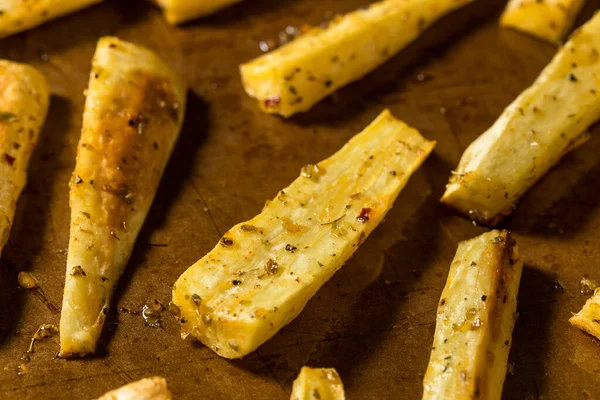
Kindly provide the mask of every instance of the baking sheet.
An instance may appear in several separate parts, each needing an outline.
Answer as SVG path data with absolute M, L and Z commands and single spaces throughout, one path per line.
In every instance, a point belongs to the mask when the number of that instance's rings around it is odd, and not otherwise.
M 0 265 L 0 399 L 88 399 L 133 380 L 152 375 L 166 376 L 176 399 L 288 399 L 292 382 L 302 365 L 337 368 L 343 379 L 349 399 L 420 399 L 422 378 L 429 358 L 437 303 L 458 242 L 484 231 L 437 203 L 449 176 L 466 146 L 493 123 L 502 111 L 533 80 L 556 52 L 553 46 L 496 25 L 504 1 L 486 0 L 445 17 L 409 48 L 358 83 L 348 86 L 310 111 L 287 120 L 264 114 L 242 91 L 237 65 L 260 54 L 259 41 L 274 38 L 288 25 L 316 24 L 371 2 L 367 0 L 248 0 L 216 15 L 178 28 L 166 25 L 159 11 L 142 1 L 110 1 L 0 42 L 0 57 L 33 64 L 48 76 L 53 94 L 49 116 L 29 171 L 29 184 L 20 200 L 16 221 Z M 263 204 L 297 176 L 302 166 L 325 158 L 363 128 L 385 107 L 438 143 L 435 153 L 412 179 L 381 226 L 372 235 L 353 259 L 323 288 L 294 322 L 254 353 L 240 361 L 225 361 L 197 342 L 180 340 L 177 322 L 165 313 L 163 328 L 146 327 L 137 310 L 149 299 L 169 303 L 171 283 L 190 265 L 209 251 L 228 228 L 259 213 Z M 29 364 L 19 360 L 40 324 L 59 322 L 59 315 L 40 299 L 44 297 L 55 306 L 61 304 L 69 226 L 68 181 L 73 168 L 91 59 L 98 36 L 114 35 L 152 48 L 188 81 L 190 87 L 188 113 L 181 136 L 110 312 L 98 357 L 82 360 L 56 360 L 57 339 L 37 343 Z M 506 377 L 504 399 L 600 399 L 600 342 L 570 326 L 566 319 L 583 305 L 587 296 L 580 294 L 579 282 L 584 275 L 600 280 L 600 131 L 596 126 L 588 143 L 568 156 L 522 199 L 517 211 L 501 225 L 514 231 L 526 264 L 519 293 L 519 311 L 510 358 L 515 373 Z M 30 271 L 40 280 L 43 297 L 18 288 L 17 272 Z M 600 7 L 600 0 L 588 0 L 579 24 Z M 558 280 L 565 291 L 555 288 Z

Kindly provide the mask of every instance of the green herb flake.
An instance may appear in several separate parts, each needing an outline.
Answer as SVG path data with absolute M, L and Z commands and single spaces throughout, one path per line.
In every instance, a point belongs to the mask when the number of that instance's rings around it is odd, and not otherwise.
M 5 122 L 3 121 L 9 122 L 13 122 L 18 120 L 19 119 L 17 115 L 13 113 L 9 112 L 1 112 L 0 110 L 0 122 Z

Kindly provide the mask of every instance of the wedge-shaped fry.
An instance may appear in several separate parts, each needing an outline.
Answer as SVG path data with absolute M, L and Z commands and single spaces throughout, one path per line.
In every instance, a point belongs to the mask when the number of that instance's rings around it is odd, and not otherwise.
M 37 0 L 33 1 L 21 0 L 2 0 L 0 3 L 0 39 L 32 28 L 33 28 L 48 21 L 77 11 L 102 1 L 104 0 Z
M 236 3 L 237 3 L 243 0 L 154 0 L 163 10 L 165 17 L 170 24 L 177 24 L 182 23 L 204 16 L 211 14 Z
M 459 244 L 456 255 L 451 265 L 446 285 L 443 291 L 438 309 L 435 335 L 429 365 L 424 378 L 424 390 L 423 399 L 431 400 L 438 399 L 469 400 L 473 399 L 500 400 L 505 377 L 513 330 L 516 317 L 517 296 L 523 264 L 519 257 L 517 245 L 509 232 L 495 230 Z
M 96 400 L 172 400 L 172 395 L 167 386 L 167 383 L 165 379 L 161 377 L 153 377 L 151 378 L 146 378 L 126 385 L 118 389 L 108 392 Z
M 44 76 L 31 66 L 0 60 L 0 255 L 9 237 L 18 199 L 27 179 L 27 169 L 32 152 L 37 143 L 40 131 L 47 113 L 49 102 L 49 87 Z
M 383 218 L 412 174 L 428 156 L 435 144 L 426 140 L 415 130 L 395 118 L 386 110 L 370 125 L 331 157 L 317 164 L 304 167 L 301 176 L 269 203 L 257 217 L 231 228 L 214 249 L 185 272 L 174 285 L 172 311 L 180 318 L 183 339 L 191 334 L 223 357 L 232 358 L 241 357 L 253 351 L 296 317 L 315 293 L 348 259 Z
M 540 75 L 532 86 L 523 92 L 504 112 L 494 125 L 471 144 L 464 153 L 441 201 L 451 206 L 480 223 L 494 225 L 505 216 L 511 213 L 518 199 L 567 153 L 585 142 L 588 138 L 587 128 L 600 118 L 600 12 L 575 33 Z
M 600 339 L 600 288 L 595 290 L 594 294 L 586 303 L 580 312 L 572 316 L 569 320 L 570 323 L 575 326 L 591 335 L 595 336 L 596 338 Z
M 389 59 L 412 42 L 428 27 L 440 18 L 451 11 L 472 2 L 474 0 L 385 0 L 336 19 L 326 28 L 313 28 L 289 44 L 240 66 L 243 85 L 247 93 L 258 100 L 260 106 L 264 111 L 288 117 L 296 113 L 309 110 L 312 106 L 338 89 L 362 77 Z
M 178 78 L 153 52 L 108 36 L 100 40 L 93 61 L 75 170 L 70 184 L 71 226 L 66 278 L 60 327 L 61 357 L 94 353 L 114 288 L 127 263 L 136 238 L 151 204 L 164 169 L 179 133 L 183 117 L 186 92 Z
M 290 400 L 345 400 L 345 394 L 343 384 L 336 370 L 332 368 L 316 368 L 302 367 L 300 373 L 295 381 L 294 381 Z
M 584 4 L 584 0 L 510 0 L 501 18 L 501 25 L 519 30 L 554 43 L 559 43 L 564 39 L 572 27 L 578 14 L 581 10 Z

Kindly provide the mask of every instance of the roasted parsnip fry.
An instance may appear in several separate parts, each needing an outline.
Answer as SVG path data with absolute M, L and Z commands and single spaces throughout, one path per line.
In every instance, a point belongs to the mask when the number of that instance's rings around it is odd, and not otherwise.
M 153 199 L 163 171 L 178 136 L 183 118 L 186 92 L 176 75 L 152 51 L 109 37 L 100 40 L 93 60 L 75 169 L 70 184 L 71 225 L 65 289 L 60 326 L 61 356 L 82 355 L 94 352 L 110 302 L 111 295 L 127 263 L 133 246 Z
M 575 326 L 591 335 L 595 336 L 596 338 L 600 339 L 600 288 L 595 290 L 594 294 L 586 303 L 580 312 L 572 316 L 569 320 L 570 323 Z
M 517 245 L 509 232 L 495 230 L 459 244 L 456 255 L 451 265 L 446 285 L 443 291 L 438 309 L 435 335 L 429 365 L 424 378 L 424 390 L 423 399 L 431 400 L 436 399 L 470 400 L 474 399 L 499 400 L 501 396 L 516 315 L 517 296 L 523 264 L 519 257 Z
M 518 199 L 567 153 L 585 142 L 588 138 L 587 128 L 600 118 L 600 13 L 597 13 L 590 21 L 577 31 L 544 70 L 532 86 L 523 92 L 504 112 L 494 125 L 471 144 L 464 153 L 441 201 L 451 206 L 480 223 L 494 225 L 505 216 L 511 213 Z
M 386 110 L 370 125 L 331 157 L 317 164 L 304 167 L 299 178 L 265 206 L 261 214 L 227 232 L 215 248 L 185 272 L 174 285 L 172 311 L 180 318 L 183 339 L 191 334 L 224 358 L 239 358 L 253 351 L 296 317 L 315 293 L 348 259 L 383 218 L 412 174 L 428 156 L 436 143 L 426 140 L 415 130 L 395 118 Z
M 33 28 L 48 21 L 77 11 L 102 1 L 104 0 L 37 0 L 33 1 L 21 0 L 0 0 L 0 39 L 32 28 Z
M 165 379 L 161 377 L 153 377 L 151 378 L 146 378 L 126 385 L 118 389 L 108 392 L 96 400 L 172 400 L 172 395 L 167 386 L 167 383 Z
M 243 0 L 197 0 L 193 1 L 189 0 L 154 0 L 163 10 L 165 17 L 170 24 L 177 24 L 192 20 L 218 11 L 226 7 L 242 1 Z
M 315 369 L 307 367 L 302 367 L 300 373 L 295 381 L 294 381 L 290 400 L 345 400 L 345 394 L 343 384 L 336 370 L 332 368 L 319 368 Z
M 576 18 L 584 4 L 584 0 L 510 0 L 501 18 L 501 25 L 519 30 L 554 43 L 558 43 L 562 41 L 573 26 Z
M 451 11 L 470 3 L 475 0 L 385 0 L 333 20 L 327 28 L 313 28 L 289 44 L 240 66 L 243 85 L 247 93 L 258 100 L 260 106 L 264 111 L 287 117 L 299 112 L 307 111 L 315 104 L 341 87 L 362 77 L 389 59 L 412 42 L 428 27 L 440 18 Z
M 44 76 L 33 67 L 8 61 L 0 60 L 0 256 L 9 236 L 18 199 L 27 179 L 27 169 L 32 152 L 37 143 L 40 131 L 47 113 L 49 102 L 49 86 Z

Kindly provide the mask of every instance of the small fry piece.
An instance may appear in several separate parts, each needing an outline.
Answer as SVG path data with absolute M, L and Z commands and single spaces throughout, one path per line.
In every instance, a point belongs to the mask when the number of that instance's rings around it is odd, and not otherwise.
M 500 400 L 507 367 L 508 358 L 516 315 L 517 297 L 523 265 L 515 242 L 508 231 L 495 230 L 459 244 L 456 255 L 451 265 L 446 285 L 443 291 L 438 309 L 435 335 L 429 365 L 424 378 L 424 400 L 442 399 L 465 400 L 477 399 Z
M 0 3 L 0 39 L 33 28 L 53 19 L 73 13 L 82 9 L 101 2 L 102 0 L 38 0 L 34 1 L 20 0 L 2 0 Z
M 214 13 L 222 9 L 239 2 L 243 0 L 153 0 L 157 5 L 163 9 L 163 12 L 168 23 L 173 24 L 179 24 L 204 16 Z
M 600 340 L 600 288 L 596 288 L 594 294 L 586 303 L 580 312 L 572 316 L 569 320 L 570 323 L 575 326 Z
M 343 384 L 336 370 L 332 368 L 316 368 L 302 367 L 300 373 L 293 384 L 292 392 L 290 400 L 345 400 L 345 394 Z
M 415 130 L 395 118 L 386 109 L 378 118 L 334 155 L 318 164 L 304 167 L 300 177 L 264 207 L 262 212 L 251 220 L 233 227 L 213 250 L 186 271 L 173 287 L 172 311 L 182 323 L 182 337 L 194 336 L 221 356 L 228 358 L 238 358 L 252 352 L 297 316 L 312 297 L 351 256 L 383 218 L 412 174 L 416 171 L 436 144 L 425 139 Z
M 107 313 L 113 291 L 127 263 L 137 236 L 152 202 L 164 169 L 180 131 L 185 107 L 186 93 L 177 76 L 150 50 L 108 36 L 99 41 L 93 61 L 83 119 L 82 133 L 79 144 L 76 165 L 70 184 L 71 225 L 66 277 L 60 327 L 61 357 L 93 353 Z
M 45 77 L 33 67 L 0 59 L 0 253 L 8 240 L 13 221 L 18 199 L 27 180 L 27 169 L 31 155 L 37 143 L 42 126 L 46 117 L 49 104 L 49 87 Z
M 161 377 L 152 377 L 133 382 L 115 390 L 108 392 L 96 400 L 172 400 L 172 395 L 167 386 L 167 383 L 165 379 Z
M 507 5 L 501 19 L 501 25 L 525 32 L 553 43 L 560 43 L 567 36 L 584 4 L 584 0 L 510 0 Z
M 532 86 L 523 92 L 504 112 L 494 125 L 471 144 L 464 153 L 456 170 L 453 174 L 441 201 L 470 217 L 474 221 L 492 226 L 511 213 L 518 199 L 567 153 L 586 142 L 589 137 L 586 129 L 600 118 L 600 13 L 596 13 L 594 17 L 575 33 L 544 70 Z
M 385 0 L 336 19 L 326 28 L 313 28 L 290 43 L 278 49 L 240 66 L 243 85 L 248 95 L 257 99 L 261 108 L 266 112 L 288 117 L 296 113 L 309 110 L 312 106 L 338 89 L 362 77 L 392 57 L 412 42 L 427 28 L 443 16 L 454 10 L 472 2 L 473 0 Z

